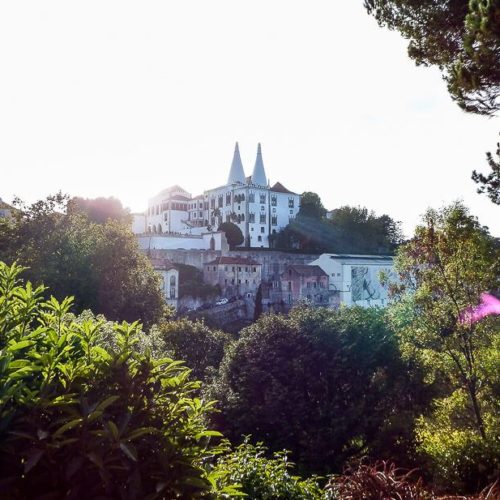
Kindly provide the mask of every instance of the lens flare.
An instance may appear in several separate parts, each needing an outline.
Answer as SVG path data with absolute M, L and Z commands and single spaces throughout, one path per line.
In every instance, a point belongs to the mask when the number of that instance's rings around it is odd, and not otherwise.
M 477 306 L 468 308 L 463 311 L 462 312 L 459 319 L 461 323 L 475 323 L 490 315 L 500 315 L 500 300 L 496 297 L 492 295 L 484 292 L 481 296 L 481 302 Z

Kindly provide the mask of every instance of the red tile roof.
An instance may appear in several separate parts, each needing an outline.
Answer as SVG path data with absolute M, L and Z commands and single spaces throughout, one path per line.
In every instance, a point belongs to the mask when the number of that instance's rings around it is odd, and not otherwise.
M 293 194 L 297 194 L 289 190 L 279 182 L 277 182 L 271 187 L 271 191 L 283 193 Z
M 286 267 L 284 274 L 287 273 L 290 268 L 300 275 L 305 276 L 319 276 L 317 277 L 325 276 L 329 275 L 324 271 L 317 265 L 290 265 Z

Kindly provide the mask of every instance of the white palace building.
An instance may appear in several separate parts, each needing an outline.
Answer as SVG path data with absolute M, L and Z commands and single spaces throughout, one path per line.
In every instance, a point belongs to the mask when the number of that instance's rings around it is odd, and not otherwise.
M 163 190 L 148 201 L 148 208 L 145 214 L 135 214 L 133 230 L 138 234 L 150 234 L 175 236 L 184 235 L 201 236 L 216 231 L 221 222 L 232 222 L 239 226 L 245 238 L 244 247 L 269 247 L 269 235 L 281 230 L 297 215 L 300 204 L 300 195 L 288 190 L 278 182 L 271 186 L 265 172 L 261 148 L 259 143 L 254 168 L 251 176 L 245 176 L 237 142 L 227 182 L 225 185 L 204 191 L 201 195 L 194 197 L 177 185 Z

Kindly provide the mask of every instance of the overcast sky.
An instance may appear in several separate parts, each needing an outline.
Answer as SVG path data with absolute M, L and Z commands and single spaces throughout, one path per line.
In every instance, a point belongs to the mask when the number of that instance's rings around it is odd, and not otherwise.
M 359 204 L 401 220 L 408 235 L 425 209 L 462 199 L 493 233 L 500 236 L 500 209 L 478 194 L 469 174 L 474 168 L 486 171 L 485 152 L 496 149 L 500 120 L 466 115 L 451 101 L 437 69 L 415 67 L 406 54 L 406 45 L 399 35 L 380 28 L 364 11 L 361 0 L 338 1 L 326 0 L 265 0 L 91 1 L 38 1 L 0 2 L 0 197 L 9 202 L 15 194 L 30 202 L 60 190 L 84 197 L 115 196 L 134 211 L 145 210 L 147 198 L 176 183 L 195 195 L 226 182 L 235 141 L 239 141 L 245 172 L 251 175 L 258 141 L 262 143 L 264 161 L 268 177 L 292 190 L 318 192 L 327 208 Z

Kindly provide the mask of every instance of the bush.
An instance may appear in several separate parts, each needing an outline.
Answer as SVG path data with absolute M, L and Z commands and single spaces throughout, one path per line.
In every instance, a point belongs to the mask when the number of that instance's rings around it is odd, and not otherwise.
M 349 500 L 368 500 L 391 499 L 420 500 L 431 500 L 436 497 L 423 488 L 421 479 L 414 480 L 415 471 L 406 472 L 396 468 L 395 464 L 381 461 L 372 465 L 362 464 L 357 467 L 347 468 L 342 476 L 332 477 L 327 486 L 330 498 Z
M 254 324 L 242 331 L 239 339 L 227 349 L 218 376 L 209 389 L 210 396 L 220 402 L 221 413 L 211 415 L 214 425 L 234 442 L 249 434 L 264 442 L 274 451 L 285 449 L 291 450 L 293 459 L 306 470 L 320 473 L 339 472 L 348 458 L 374 452 L 381 458 L 405 455 L 412 443 L 414 418 L 422 404 L 404 365 L 401 361 L 394 336 L 387 327 L 384 311 L 354 308 L 335 311 L 302 307 L 291 312 L 290 316 L 264 315 Z
M 267 448 L 261 443 L 254 445 L 245 440 L 245 442 L 226 454 L 220 456 L 212 474 L 218 478 L 219 487 L 229 487 L 233 484 L 239 484 L 242 492 L 246 494 L 250 499 L 263 500 L 311 500 L 323 498 L 323 493 L 318 483 L 318 478 L 313 477 L 305 480 L 292 474 L 294 466 L 288 459 L 286 452 L 275 452 L 272 458 L 265 458 Z
M 135 348 L 140 334 L 138 324 L 113 324 L 114 338 L 112 347 L 103 337 L 109 334 L 109 325 L 91 318 L 76 321 L 67 315 L 72 299 L 66 299 L 61 303 L 53 298 L 44 303 L 42 298 L 43 288 L 20 284 L 17 278 L 22 269 L 16 265 L 8 266 L 0 262 L 0 490 L 2 498 L 82 498 L 109 497 L 126 499 L 139 498 L 193 498 L 213 490 L 213 481 L 204 468 L 204 463 L 219 450 L 210 443 L 210 436 L 219 434 L 206 430 L 203 418 L 212 406 L 191 396 L 200 384 L 189 380 L 189 370 L 171 359 L 154 360 L 147 349 L 142 353 Z
M 192 371 L 194 378 L 204 380 L 220 366 L 224 353 L 224 348 L 231 340 L 231 336 L 223 331 L 208 328 L 203 321 L 191 321 L 184 318 L 174 321 L 168 321 L 159 325 L 158 330 L 158 335 L 164 343 L 164 348 L 169 356 L 185 361 L 187 365 Z
M 175 264 L 175 266 L 179 272 L 179 298 L 182 299 L 188 297 L 199 298 L 205 301 L 217 297 L 221 294 L 221 290 L 218 285 L 214 286 L 203 282 L 203 272 L 195 267 L 190 265 L 182 264 Z
M 464 418 L 464 414 L 471 413 L 464 409 L 469 403 L 466 392 L 457 390 L 449 397 L 435 401 L 432 415 L 420 418 L 418 422 L 417 433 L 420 444 L 419 449 L 427 463 L 427 467 L 432 474 L 435 484 L 443 490 L 462 491 L 470 493 L 474 493 L 500 476 L 500 443 L 498 439 L 498 432 L 500 425 L 497 413 L 484 412 L 485 438 L 481 437 L 471 422 Z

